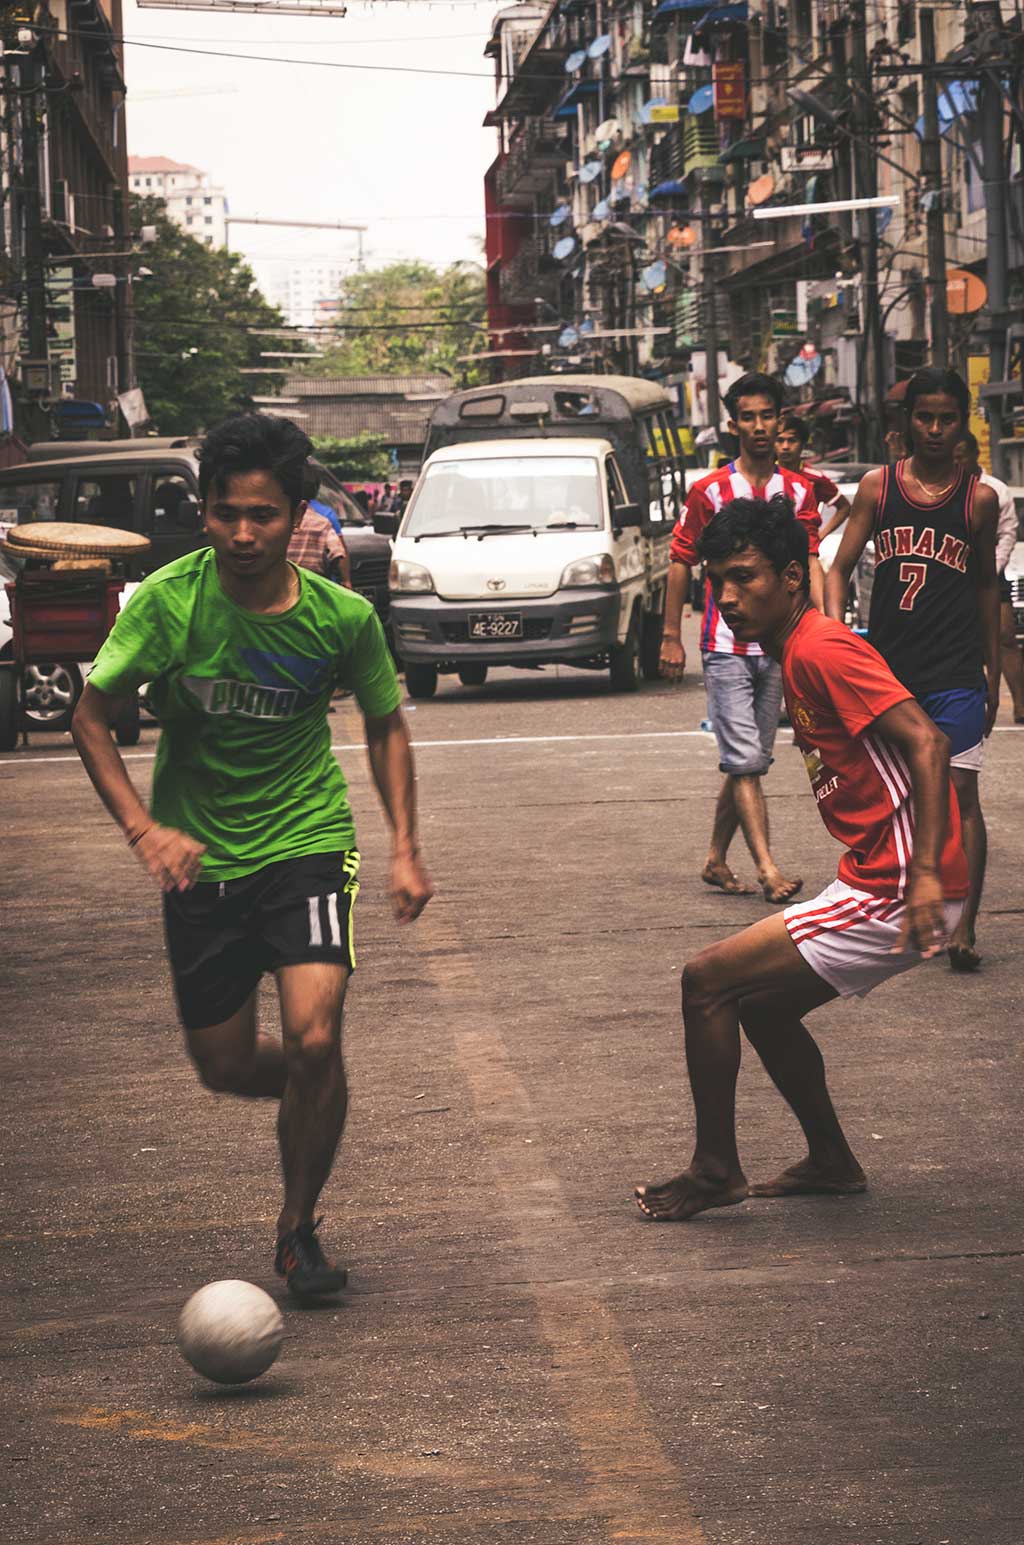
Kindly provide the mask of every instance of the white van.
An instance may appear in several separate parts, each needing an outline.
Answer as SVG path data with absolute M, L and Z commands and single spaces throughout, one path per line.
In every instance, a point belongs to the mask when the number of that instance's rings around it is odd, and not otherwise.
M 456 671 L 464 685 L 482 685 L 491 666 L 533 666 L 556 662 L 609 671 L 614 687 L 635 690 L 641 675 L 656 676 L 671 523 L 662 521 L 652 535 L 647 510 L 630 500 L 615 451 L 609 439 L 576 437 L 516 438 L 451 445 L 438 450 L 426 461 L 394 542 L 391 570 L 391 620 L 410 695 L 420 699 L 434 694 L 439 670 Z

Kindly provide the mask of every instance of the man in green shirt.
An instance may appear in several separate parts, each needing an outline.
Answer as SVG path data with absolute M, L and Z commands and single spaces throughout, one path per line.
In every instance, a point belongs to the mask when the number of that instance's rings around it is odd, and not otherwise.
M 92 782 L 138 859 L 163 889 L 168 952 L 188 1049 L 207 1088 L 280 1101 L 278 1127 L 285 1195 L 278 1223 L 276 1268 L 300 1298 L 335 1293 L 345 1285 L 346 1272 L 325 1259 L 316 1234 L 315 1205 L 332 1167 L 346 1117 L 347 1091 L 341 1052 L 342 1006 L 354 959 L 351 928 L 359 862 L 345 780 L 331 749 L 327 710 L 335 687 L 350 689 L 364 716 L 372 774 L 394 835 L 390 894 L 400 924 L 417 918 L 432 893 L 417 847 L 413 764 L 395 670 L 374 608 L 364 598 L 286 560 L 289 540 L 305 509 L 301 486 L 311 443 L 292 423 L 267 415 L 240 415 L 211 430 L 200 450 L 200 491 L 209 546 L 164 566 L 141 583 L 97 657 L 74 718 L 73 737 Z M 122 702 L 146 682 L 162 728 L 148 813 L 109 733 Z M 257 987 L 264 972 L 275 973 L 284 1042 L 257 1031 Z

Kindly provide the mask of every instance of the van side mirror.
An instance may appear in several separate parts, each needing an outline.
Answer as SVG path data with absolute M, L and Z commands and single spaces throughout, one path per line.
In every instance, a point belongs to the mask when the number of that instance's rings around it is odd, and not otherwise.
M 397 533 L 400 517 L 396 512 L 383 511 L 385 512 L 375 512 L 373 516 L 373 528 L 377 534 L 393 538 Z
M 199 531 L 203 524 L 202 512 L 198 501 L 194 497 L 181 498 L 175 516 L 175 523 L 181 530 L 192 533 Z
M 643 523 L 643 512 L 640 505 L 634 502 L 613 506 L 611 516 L 613 526 L 620 529 L 641 527 Z

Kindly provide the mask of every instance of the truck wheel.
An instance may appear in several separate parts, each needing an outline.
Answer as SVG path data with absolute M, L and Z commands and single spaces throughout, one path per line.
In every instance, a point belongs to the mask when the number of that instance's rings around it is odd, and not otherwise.
M 622 645 L 613 646 L 610 651 L 610 677 L 613 690 L 628 692 L 636 691 L 640 684 L 640 627 L 638 613 L 634 610 L 625 641 Z
M 653 681 L 660 679 L 659 663 L 663 630 L 663 617 L 660 613 L 645 614 L 643 621 L 640 656 L 641 669 L 644 680 Z
M 459 668 L 458 673 L 460 682 L 465 686 L 471 687 L 485 685 L 488 669 L 486 664 L 471 663 Z
M 414 699 L 429 699 L 435 695 L 437 685 L 438 671 L 436 666 L 427 664 L 406 664 L 405 669 L 406 686 L 409 696 Z
M 114 733 L 117 744 L 123 746 L 131 746 L 138 743 L 141 731 L 139 698 L 136 692 L 114 723 Z
M 0 750 L 17 750 L 20 714 L 19 709 L 18 676 L 17 667 L 12 664 L 0 664 Z

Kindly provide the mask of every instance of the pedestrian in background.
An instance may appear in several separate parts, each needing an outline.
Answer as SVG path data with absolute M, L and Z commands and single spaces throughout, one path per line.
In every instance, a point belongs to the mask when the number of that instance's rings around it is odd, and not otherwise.
M 785 412 L 781 417 L 776 443 L 776 454 L 780 467 L 800 473 L 812 483 L 819 511 L 823 523 L 819 533 L 819 542 L 844 523 L 849 513 L 850 503 L 827 473 L 810 467 L 804 460 L 810 436 L 810 428 L 805 418 L 793 412 Z
M 1001 666 L 1003 678 L 1011 692 L 1014 722 L 1018 724 L 1024 723 L 1024 661 L 1017 638 L 1011 586 L 1005 575 L 1006 566 L 1019 539 L 1019 523 L 1014 500 L 1006 484 L 980 468 L 978 440 L 969 431 L 963 437 L 957 449 L 957 460 L 995 492 L 999 504 L 996 543 L 996 569 L 999 582 Z
M 325 576 L 350 589 L 351 579 L 349 555 L 343 538 L 327 518 L 312 507 L 310 501 L 319 489 L 319 480 L 315 471 L 307 465 L 303 478 L 303 500 L 301 517 L 294 529 L 287 550 L 287 558 L 291 562 Z

